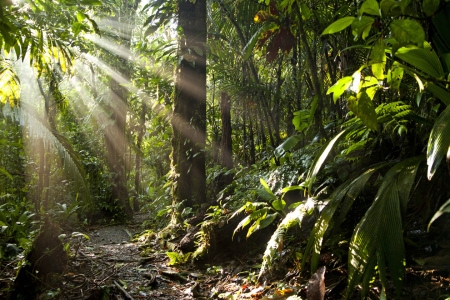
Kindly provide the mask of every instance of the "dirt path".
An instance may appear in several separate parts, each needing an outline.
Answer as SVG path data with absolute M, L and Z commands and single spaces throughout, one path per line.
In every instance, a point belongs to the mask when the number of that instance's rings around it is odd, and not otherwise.
M 249 280 L 257 270 L 257 265 L 261 258 L 241 260 L 239 258 L 214 265 L 206 265 L 204 270 L 195 269 L 191 266 L 182 266 L 172 267 L 168 266 L 170 260 L 166 254 L 168 250 L 161 242 L 154 239 L 147 243 L 146 257 L 140 257 L 140 241 L 131 241 L 135 234 L 141 231 L 139 221 L 143 216 L 139 215 L 134 219 L 138 224 L 113 226 L 93 228 L 83 234 L 90 236 L 88 241 L 82 234 L 70 239 L 71 248 L 75 256 L 71 259 L 68 270 L 63 277 L 62 288 L 60 292 L 63 299 L 195 299 L 261 299 L 264 288 L 250 284 Z M 289 295 L 285 297 L 279 297 L 275 299 L 285 299 Z

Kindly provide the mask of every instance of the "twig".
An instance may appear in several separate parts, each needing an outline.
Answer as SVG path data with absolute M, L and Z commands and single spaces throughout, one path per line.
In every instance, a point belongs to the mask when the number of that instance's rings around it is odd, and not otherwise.
M 114 282 L 115 286 L 121 291 L 125 298 L 126 299 L 130 300 L 134 300 L 134 298 L 126 291 L 123 288 L 120 284 L 115 281 Z

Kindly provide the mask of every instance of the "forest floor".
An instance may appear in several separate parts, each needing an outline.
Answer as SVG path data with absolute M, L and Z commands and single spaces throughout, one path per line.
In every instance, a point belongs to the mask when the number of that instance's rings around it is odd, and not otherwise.
M 306 290 L 309 278 L 302 278 L 295 270 L 295 266 L 286 266 L 287 274 L 269 283 L 258 285 L 254 283 L 262 262 L 262 253 L 251 252 L 235 257 L 229 255 L 217 256 L 210 264 L 194 265 L 169 266 L 170 259 L 167 255 L 167 241 L 158 240 L 155 235 L 147 237 L 144 257 L 142 255 L 144 242 L 135 239 L 136 234 L 143 232 L 141 225 L 145 215 L 137 214 L 132 224 L 121 225 L 86 227 L 82 233 L 74 236 L 70 233 L 63 243 L 69 243 L 72 254 L 66 270 L 53 285 L 47 286 L 46 290 L 38 299 L 166 299 L 250 299 L 254 300 L 285 299 L 306 299 Z M 402 299 L 448 299 L 450 292 L 449 271 L 417 267 L 407 269 L 405 284 Z M 339 266 L 328 263 L 325 279 L 326 291 L 326 299 L 342 299 L 342 294 L 345 289 L 347 276 L 342 264 Z M 12 284 L 15 261 L 1 265 L 0 276 L 1 289 L 0 298 L 7 294 L 2 294 L 7 286 Z M 369 294 L 369 299 L 379 299 L 380 285 L 375 283 Z M 361 299 L 357 292 L 351 299 Z M 89 239 L 85 238 L 82 234 L 87 235 Z

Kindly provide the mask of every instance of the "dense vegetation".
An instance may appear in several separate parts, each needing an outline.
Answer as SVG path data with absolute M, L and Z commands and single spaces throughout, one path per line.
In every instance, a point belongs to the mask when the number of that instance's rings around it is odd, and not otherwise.
M 18 1 L 2 0 L 0 8 L 1 87 L 0 142 L 0 259 L 8 260 L 17 254 L 12 247 L 27 251 L 46 215 L 66 230 L 75 226 L 129 221 L 138 210 L 149 214 L 143 226 L 167 232 L 191 223 L 192 216 L 202 216 L 197 250 L 191 258 L 200 260 L 208 243 L 207 229 L 225 220 L 238 220 L 235 232 L 246 229 L 246 236 L 270 227 L 273 234 L 266 248 L 257 281 L 272 279 L 274 265 L 281 260 L 283 245 L 295 250 L 290 252 L 299 270 L 314 273 L 323 262 L 321 254 L 331 252 L 347 265 L 347 297 L 359 286 L 365 296 L 376 274 L 382 284 L 382 298 L 391 280 L 395 285 L 395 295 L 400 298 L 406 265 L 413 263 L 404 243 L 416 249 L 427 241 L 426 231 L 436 226 L 450 233 L 449 213 L 450 125 L 450 6 L 447 1 L 431 0 L 300 1 L 296 0 L 104 0 Z M 300 233 L 288 229 L 303 225 L 307 219 L 314 222 Z M 423 240 L 413 238 L 410 232 L 423 232 Z

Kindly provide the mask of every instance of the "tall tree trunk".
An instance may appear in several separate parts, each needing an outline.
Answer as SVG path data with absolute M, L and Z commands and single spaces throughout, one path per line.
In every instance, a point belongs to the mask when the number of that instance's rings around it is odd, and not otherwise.
M 127 88 L 121 85 L 126 82 L 120 82 L 113 77 L 110 81 L 110 96 L 109 109 L 113 123 L 105 129 L 106 144 L 109 168 L 114 174 L 111 180 L 112 188 L 112 200 L 117 199 L 119 204 L 125 213 L 127 219 L 132 218 L 133 214 L 129 201 L 129 195 L 127 187 L 126 166 L 126 150 L 127 146 L 126 141 L 126 118 L 128 110 L 127 92 Z M 140 0 L 133 1 L 124 1 L 120 7 L 115 12 L 115 16 L 111 18 L 119 24 L 118 32 L 118 42 L 129 50 L 131 46 L 131 42 L 132 32 L 134 25 L 132 21 L 137 10 Z M 131 75 L 131 69 L 125 58 L 118 58 L 115 64 L 115 68 L 122 78 L 129 79 Z
M 232 152 L 232 139 L 231 116 L 231 99 L 226 92 L 221 92 L 221 118 L 222 126 L 221 149 L 221 166 L 230 169 L 233 167 Z
M 253 118 L 251 109 L 248 111 L 250 112 L 249 129 L 250 148 L 250 164 L 255 164 L 256 159 L 255 152 L 254 132 L 253 125 Z
M 109 105 L 109 109 L 111 114 L 111 119 L 115 121 L 105 129 L 106 133 L 106 145 L 109 169 L 115 174 L 111 177 L 112 189 L 112 200 L 117 199 L 119 204 L 122 208 L 127 216 L 128 217 L 132 217 L 132 211 L 129 202 L 128 192 L 126 184 L 125 162 L 126 140 L 126 115 L 128 110 L 127 103 L 127 90 L 112 78 L 110 82 L 111 97 Z
M 142 109 L 141 113 L 139 126 L 139 130 L 137 138 L 136 146 L 139 151 L 141 150 L 141 146 L 144 134 L 145 134 L 145 119 L 147 112 L 147 105 L 144 100 L 143 102 L 142 100 Z M 141 192 L 140 178 L 141 172 L 141 155 L 138 151 L 136 154 L 135 161 L 135 189 L 138 196 Z M 139 211 L 139 204 L 136 198 L 136 196 L 133 203 L 133 207 L 134 211 Z
M 197 0 L 192 2 L 187 0 L 179 0 L 178 19 L 178 25 L 180 29 L 179 44 L 179 57 L 183 57 L 177 68 L 173 114 L 172 119 L 173 134 L 172 143 L 172 166 L 176 174 L 176 182 L 173 193 L 175 204 L 185 200 L 185 206 L 189 207 L 206 202 L 205 144 L 206 140 L 206 53 L 205 48 L 207 32 L 206 23 L 206 0 Z

